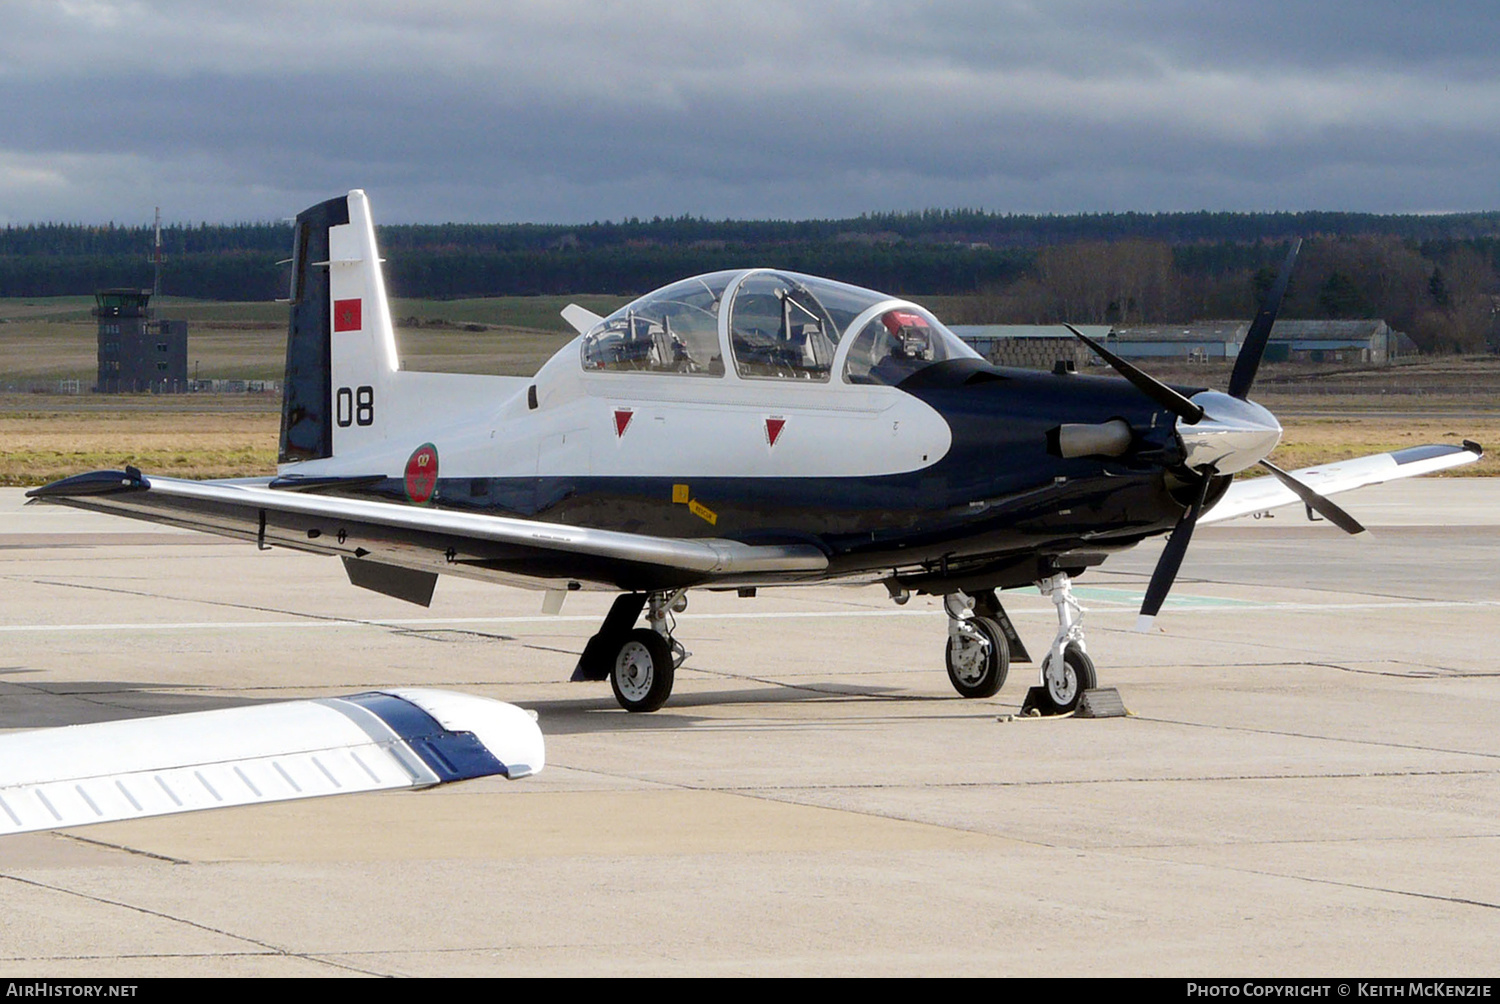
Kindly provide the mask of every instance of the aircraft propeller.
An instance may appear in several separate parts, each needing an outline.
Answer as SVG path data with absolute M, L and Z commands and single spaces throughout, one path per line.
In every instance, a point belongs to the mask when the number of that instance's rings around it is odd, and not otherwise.
M 1228 392 L 1204 391 L 1189 398 L 1116 355 L 1068 323 L 1068 329 L 1128 381 L 1160 406 L 1178 416 L 1178 434 L 1186 450 L 1185 468 L 1197 480 L 1194 496 L 1172 531 L 1148 585 L 1136 627 L 1139 632 L 1150 629 L 1174 582 L 1215 478 L 1225 478 L 1256 464 L 1265 468 L 1309 507 L 1349 534 L 1358 534 L 1366 529 L 1340 507 L 1265 458 L 1279 441 L 1282 427 L 1268 411 L 1247 398 L 1261 362 L 1302 241 L 1294 239 L 1267 298 L 1250 326 L 1230 376 Z

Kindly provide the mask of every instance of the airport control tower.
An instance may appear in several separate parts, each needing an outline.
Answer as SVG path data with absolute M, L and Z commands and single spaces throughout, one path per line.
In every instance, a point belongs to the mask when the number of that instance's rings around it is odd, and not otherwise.
M 125 393 L 138 392 L 177 393 L 189 390 L 187 370 L 187 345 L 188 327 L 185 321 L 152 320 L 148 308 L 152 291 L 132 288 L 117 288 L 97 291 L 94 315 L 98 320 L 98 375 L 95 389 L 96 393 Z

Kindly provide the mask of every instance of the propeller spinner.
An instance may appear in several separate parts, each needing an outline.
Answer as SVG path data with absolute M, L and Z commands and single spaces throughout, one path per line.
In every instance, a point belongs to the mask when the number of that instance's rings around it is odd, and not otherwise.
M 1301 245 L 1300 239 L 1294 240 L 1263 306 L 1250 326 L 1231 374 L 1228 392 L 1203 391 L 1190 398 L 1159 381 L 1068 325 L 1068 329 L 1121 375 L 1159 405 L 1177 416 L 1176 431 L 1185 451 L 1184 469 L 1173 469 L 1178 476 L 1187 476 L 1196 482 L 1194 497 L 1173 529 L 1149 583 L 1135 630 L 1149 631 L 1176 578 L 1193 533 L 1215 479 L 1227 477 L 1259 463 L 1311 508 L 1351 535 L 1366 529 L 1331 501 L 1265 459 L 1278 443 L 1283 429 L 1271 413 L 1248 398 Z

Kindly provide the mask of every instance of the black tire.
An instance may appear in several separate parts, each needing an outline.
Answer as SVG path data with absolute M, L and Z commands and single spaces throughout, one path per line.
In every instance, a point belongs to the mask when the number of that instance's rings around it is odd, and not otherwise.
M 675 668 L 670 644 L 666 638 L 651 629 L 637 628 L 628 634 L 615 653 L 609 675 L 614 696 L 621 707 L 628 712 L 652 712 L 663 706 L 672 691 Z
M 1097 687 L 1097 676 L 1094 665 L 1089 656 L 1074 644 L 1069 644 L 1064 651 L 1064 672 L 1061 684 L 1054 680 L 1051 673 L 1045 674 L 1045 685 L 1048 697 L 1057 713 L 1067 713 L 1076 709 L 1083 692 Z
M 963 698 L 985 698 L 994 696 L 1002 687 L 1008 674 L 1009 658 L 1008 643 L 999 624 L 991 618 L 976 616 L 967 621 L 982 638 L 963 636 L 949 638 L 945 650 L 945 659 L 950 683 Z

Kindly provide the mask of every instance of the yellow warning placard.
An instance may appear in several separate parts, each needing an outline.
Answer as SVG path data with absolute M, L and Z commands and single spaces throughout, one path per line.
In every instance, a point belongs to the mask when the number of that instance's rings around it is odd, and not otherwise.
M 685 484 L 674 484 L 672 490 L 672 501 L 676 504 L 688 504 L 690 500 L 689 486 Z
M 717 515 L 711 510 L 704 506 L 696 500 L 691 500 L 688 504 L 691 512 L 695 515 L 707 521 L 712 525 L 715 525 L 717 521 Z

